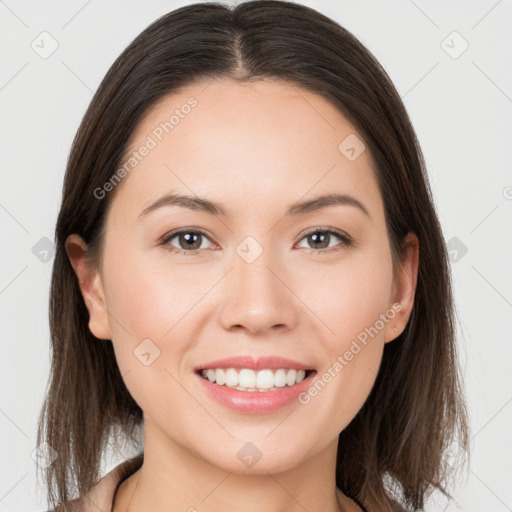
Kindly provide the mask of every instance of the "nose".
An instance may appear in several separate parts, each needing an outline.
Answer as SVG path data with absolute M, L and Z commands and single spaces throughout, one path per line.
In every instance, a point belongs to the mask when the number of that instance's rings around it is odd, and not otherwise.
M 300 301 L 293 292 L 293 278 L 291 272 L 278 262 L 277 258 L 271 258 L 271 251 L 264 250 L 255 261 L 249 262 L 237 254 L 234 254 L 232 270 L 226 275 L 223 281 L 221 294 L 222 300 L 219 317 L 223 328 L 230 331 L 244 330 L 253 335 L 261 335 L 270 334 L 276 330 L 284 331 L 292 329 L 297 325 L 300 313 Z

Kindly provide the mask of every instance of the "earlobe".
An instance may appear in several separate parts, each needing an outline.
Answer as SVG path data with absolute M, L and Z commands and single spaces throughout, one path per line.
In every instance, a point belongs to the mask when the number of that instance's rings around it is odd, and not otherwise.
M 68 257 L 77 277 L 83 298 L 89 313 L 89 328 L 93 335 L 100 339 L 111 339 L 111 330 L 103 288 L 100 274 L 98 270 L 90 268 L 86 261 L 87 249 L 87 245 L 81 237 L 76 234 L 72 234 L 66 239 L 65 247 Z
M 399 274 L 393 288 L 393 294 L 390 306 L 395 312 L 394 318 L 390 320 L 386 326 L 385 341 L 386 343 L 395 339 L 403 332 L 410 316 L 413 307 L 417 282 L 417 277 L 419 261 L 419 242 L 415 233 L 408 233 L 404 241 L 404 249 L 401 258 L 401 265 Z

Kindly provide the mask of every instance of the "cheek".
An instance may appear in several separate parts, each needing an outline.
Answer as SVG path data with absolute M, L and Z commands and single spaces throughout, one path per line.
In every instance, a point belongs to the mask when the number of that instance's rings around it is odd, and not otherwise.
M 381 276 L 353 275 L 350 280 L 344 279 L 339 281 L 337 289 L 330 294 L 323 302 L 324 310 L 319 313 L 320 318 L 327 319 L 325 323 L 329 326 L 329 331 L 323 338 L 326 352 L 329 356 L 329 365 L 333 365 L 337 361 L 341 363 L 344 368 L 338 368 L 338 373 L 350 374 L 354 385 L 360 379 L 364 382 L 370 375 L 367 369 L 372 369 L 376 374 L 379 366 L 384 343 L 384 325 L 381 315 L 386 313 L 388 295 L 382 292 Z
M 175 298 L 179 291 L 179 284 L 169 287 L 157 281 L 156 276 L 132 266 L 128 272 L 117 272 L 117 275 L 112 275 L 112 285 L 109 289 L 110 294 L 108 302 L 110 311 L 119 322 L 111 321 L 112 329 L 122 337 L 130 336 L 135 341 L 153 337 L 159 338 L 172 326 L 173 310 L 176 306 Z M 117 323 L 122 324 L 123 330 Z
M 115 352 L 118 363 L 123 375 L 129 371 L 144 378 L 148 375 L 148 368 L 156 376 L 161 375 L 165 368 L 172 373 L 182 360 L 194 335 L 201 326 L 202 318 L 198 317 L 199 305 L 203 305 L 205 296 L 212 285 L 211 272 L 194 272 L 194 279 L 190 279 L 191 269 L 185 274 L 182 267 L 165 267 L 155 268 L 154 261 L 144 261 L 144 256 L 140 254 L 124 261 L 122 265 L 114 265 L 112 261 L 106 273 L 108 277 L 106 292 Z M 154 362 L 147 366 L 142 365 L 138 356 L 148 353 L 145 360 L 154 358 Z
M 342 348 L 362 331 L 366 328 L 373 326 L 381 314 L 385 313 L 389 305 L 390 292 L 392 285 L 391 263 L 384 257 L 380 259 L 375 258 L 365 259 L 355 256 L 344 264 L 327 268 L 319 265 L 317 270 L 312 267 L 303 270 L 296 278 L 295 284 L 298 296 L 313 314 L 314 320 L 323 334 L 322 339 L 330 340 L 332 348 Z
M 304 402 L 315 399 L 318 408 L 327 417 L 335 411 L 336 421 L 332 424 L 339 428 L 344 428 L 356 414 L 366 400 L 372 388 L 380 366 L 384 344 L 384 322 L 381 315 L 385 317 L 388 310 L 392 278 L 391 262 L 387 260 L 385 254 L 366 259 L 355 258 L 345 266 L 327 272 L 309 273 L 306 281 L 316 286 L 303 287 L 301 298 L 315 314 L 315 323 L 322 333 L 318 338 L 325 356 L 325 363 L 316 376 L 317 385 L 310 388 L 311 396 L 304 396 Z M 319 396 L 318 402 L 314 396 Z
M 191 280 L 179 266 L 166 266 L 165 260 L 158 260 L 158 266 L 153 259 L 141 252 L 135 252 L 131 255 L 127 255 L 120 265 L 111 259 L 106 275 L 108 275 L 108 295 L 107 299 L 110 313 L 126 328 L 125 330 L 111 321 L 112 328 L 125 338 L 128 330 L 133 341 L 154 337 L 156 341 L 165 339 L 181 326 L 182 318 L 186 321 L 187 312 L 199 301 L 204 292 L 200 279 Z
M 190 328 L 187 313 L 193 306 L 193 300 L 196 294 L 190 290 L 190 283 L 184 283 L 170 273 L 165 278 L 139 261 L 138 266 L 126 264 L 111 271 L 107 299 L 110 314 L 110 323 L 112 330 L 112 340 L 118 366 L 126 386 L 134 399 L 149 416 L 159 413 L 151 409 L 155 406 L 162 411 L 184 406 L 180 403 L 184 398 L 181 388 L 175 378 L 176 374 L 175 362 L 181 360 L 186 349 L 186 337 L 183 332 Z M 155 403 L 155 396 L 161 397 Z

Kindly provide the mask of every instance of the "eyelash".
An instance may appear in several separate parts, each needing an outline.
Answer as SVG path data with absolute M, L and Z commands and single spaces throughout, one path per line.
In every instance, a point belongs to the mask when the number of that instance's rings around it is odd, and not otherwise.
M 299 242 L 311 234 L 322 233 L 337 236 L 341 241 L 341 243 L 334 247 L 323 249 L 310 249 L 315 252 L 326 253 L 335 252 L 344 248 L 352 247 L 355 244 L 352 238 L 342 231 L 335 228 L 316 228 L 305 233 L 299 241 Z M 192 229 L 181 229 L 167 234 L 161 238 L 160 243 L 164 248 L 172 253 L 190 256 L 200 253 L 203 249 L 187 250 L 179 249 L 173 246 L 169 245 L 169 241 L 182 233 L 193 234 L 200 234 L 209 239 L 208 233 L 198 228 Z

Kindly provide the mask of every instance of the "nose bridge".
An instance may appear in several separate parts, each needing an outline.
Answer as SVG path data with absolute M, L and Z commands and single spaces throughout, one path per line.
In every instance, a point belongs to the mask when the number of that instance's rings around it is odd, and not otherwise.
M 287 278 L 279 255 L 268 244 L 272 237 L 266 237 L 264 242 L 259 242 L 254 236 L 247 236 L 235 249 L 233 253 L 233 267 L 231 272 L 226 276 L 225 289 L 220 317 L 224 328 L 228 329 L 234 326 L 244 327 L 251 332 L 255 333 L 276 327 L 285 328 L 292 328 L 297 320 L 297 305 L 292 293 L 286 284 Z

